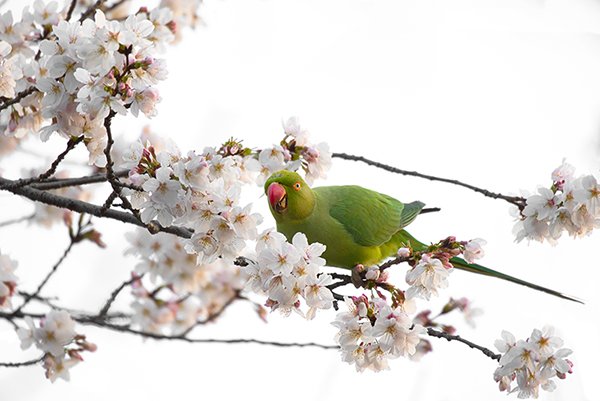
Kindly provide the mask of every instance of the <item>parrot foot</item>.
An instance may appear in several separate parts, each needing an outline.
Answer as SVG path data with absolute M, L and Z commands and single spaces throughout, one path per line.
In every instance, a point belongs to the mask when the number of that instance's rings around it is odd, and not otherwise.
M 360 264 L 357 264 L 352 268 L 351 279 L 352 284 L 357 288 L 361 288 L 363 285 L 363 275 L 366 270 L 364 265 Z

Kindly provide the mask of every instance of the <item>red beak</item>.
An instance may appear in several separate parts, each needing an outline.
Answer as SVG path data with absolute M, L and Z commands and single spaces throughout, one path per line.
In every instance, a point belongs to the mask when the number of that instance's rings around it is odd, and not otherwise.
M 271 207 L 275 209 L 277 203 L 282 200 L 282 199 L 286 194 L 285 188 L 281 185 L 275 182 L 270 184 L 267 190 L 268 199 L 271 206 Z

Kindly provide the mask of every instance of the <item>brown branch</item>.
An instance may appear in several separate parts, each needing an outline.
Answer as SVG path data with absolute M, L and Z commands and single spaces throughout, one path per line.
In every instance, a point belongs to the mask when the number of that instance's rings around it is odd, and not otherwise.
M 21 179 L 14 181 L 10 184 L 6 184 L 0 185 L 0 190 L 4 189 L 8 189 L 22 187 L 30 184 L 36 182 L 40 182 L 46 180 L 51 177 L 55 173 L 58 166 L 70 151 L 74 149 L 78 143 L 82 142 L 84 138 L 83 135 L 76 138 L 72 137 L 67 143 L 67 146 L 65 150 L 57 156 L 57 157 L 52 163 L 49 169 L 45 172 L 36 177 L 29 178 L 25 179 Z
M 102 173 L 103 174 L 96 174 L 88 176 L 79 177 L 75 178 L 59 179 L 49 179 L 43 182 L 39 183 L 32 183 L 31 187 L 38 189 L 45 190 L 58 189 L 68 187 L 99 183 L 103 183 L 107 181 L 106 174 Z M 114 172 L 115 177 L 128 177 L 129 171 L 127 170 L 122 170 Z
M 331 157 L 353 161 L 359 161 L 364 163 L 390 172 L 408 176 L 412 176 L 430 180 L 448 183 L 464 187 L 488 197 L 495 199 L 501 199 L 516 206 L 521 210 L 525 207 L 526 201 L 523 197 L 504 195 L 500 193 L 497 193 L 462 182 L 458 180 L 428 175 L 413 171 L 404 170 L 375 161 L 366 158 L 362 156 L 352 155 L 344 153 L 333 153 Z
M 75 8 L 77 1 L 78 0 L 71 0 L 71 2 L 68 10 L 66 16 L 66 21 L 70 21 L 71 18 Z
M 114 302 L 121 291 L 126 287 L 130 285 L 135 281 L 141 278 L 143 276 L 137 276 L 123 282 L 119 287 L 112 291 L 110 296 L 98 314 L 98 317 L 105 317 L 107 314 L 110 308 Z
M 147 224 L 143 223 L 133 215 L 131 213 L 112 210 L 103 211 L 101 206 L 78 200 L 54 194 L 27 186 L 15 188 L 3 188 L 7 184 L 16 182 L 0 177 L 0 188 L 34 201 L 65 209 L 98 217 L 104 217 L 146 228 L 152 233 L 164 232 L 188 239 L 192 236 L 193 230 L 185 227 L 173 226 L 163 227 L 157 222 L 153 221 Z
M 448 341 L 457 341 L 465 344 L 471 348 L 476 349 L 480 351 L 485 355 L 490 358 L 494 360 L 500 360 L 501 355 L 495 353 L 487 348 L 483 347 L 463 338 L 458 335 L 452 335 L 444 332 L 438 331 L 432 328 L 427 328 L 427 333 L 429 336 L 446 339 Z
M 120 182 L 113 169 L 114 162 L 111 155 L 111 150 L 114 143 L 111 127 L 112 120 L 117 113 L 110 109 L 109 115 L 104 120 L 104 125 L 107 136 L 107 144 L 104 151 L 106 158 L 106 177 L 114 192 L 108 198 L 103 206 L 104 210 L 109 209 L 115 199 L 113 195 L 116 194 L 121 201 L 123 208 L 129 210 L 135 218 L 142 222 L 139 211 L 133 207 L 125 195 L 122 194 L 122 188 L 127 185 Z
M 394 265 L 406 262 L 410 260 L 411 259 L 410 255 L 409 257 L 398 256 L 398 257 L 389 260 L 379 265 L 379 269 L 382 271 Z
M 101 6 L 104 0 L 98 0 L 84 12 L 80 15 L 79 22 L 82 22 L 94 14 L 96 10 L 97 9 Z
M 282 347 L 315 347 L 325 349 L 339 349 L 338 345 L 325 345 L 312 342 L 301 343 L 297 342 L 286 343 L 284 342 L 270 341 L 246 338 L 230 339 L 207 339 L 191 338 L 180 335 L 167 335 L 142 331 L 134 329 L 127 325 L 117 325 L 112 323 L 99 320 L 90 319 L 80 321 L 80 323 L 92 325 L 114 331 L 136 335 L 157 340 L 168 340 L 181 341 L 189 343 L 203 343 L 208 344 L 212 343 L 223 344 L 249 344 L 268 345 Z
M 4 110 L 5 109 L 14 104 L 18 103 L 26 97 L 32 94 L 37 91 L 37 87 L 32 86 L 27 89 L 19 93 L 13 98 L 5 100 L 3 100 L 3 102 L 0 106 L 0 111 Z
M 71 237 L 68 247 L 65 250 L 62 255 L 49 272 L 46 276 L 40 283 L 34 292 L 30 294 L 25 295 L 25 298 L 22 304 L 16 309 L 14 313 L 18 313 L 33 299 L 39 296 L 40 292 L 49 280 L 56 272 L 58 268 L 69 254 L 71 250 L 75 243 L 79 242 L 79 236 L 81 232 L 81 224 L 78 229 L 77 236 Z
M 42 356 L 36 359 L 23 362 L 0 362 L 0 367 L 15 368 L 29 366 L 35 365 L 43 361 L 44 357 L 44 355 L 42 355 Z

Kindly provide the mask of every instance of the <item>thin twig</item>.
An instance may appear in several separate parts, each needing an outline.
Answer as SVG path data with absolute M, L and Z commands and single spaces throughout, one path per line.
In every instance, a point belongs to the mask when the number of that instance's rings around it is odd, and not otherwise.
M 3 102 L 0 106 L 0 111 L 1 111 L 7 108 L 12 105 L 20 102 L 21 100 L 37 91 L 37 87 L 32 86 L 27 89 L 19 93 L 13 98 L 5 100 Z
M 114 302 L 121 291 L 126 287 L 130 285 L 135 281 L 142 278 L 141 276 L 137 276 L 123 282 L 119 287 L 112 291 L 110 296 L 98 314 L 99 317 L 103 317 L 106 316 L 110 308 Z
M 107 144 L 104 151 L 106 158 L 106 175 L 107 179 L 111 185 L 114 194 L 116 194 L 121 201 L 123 208 L 129 210 L 141 223 L 141 218 L 138 210 L 133 207 L 125 195 L 122 194 L 122 188 L 127 185 L 120 182 L 118 178 L 117 178 L 113 169 L 114 162 L 112 158 L 111 152 L 114 142 L 111 127 L 112 120 L 117 113 L 110 109 L 109 115 L 104 120 L 104 125 L 107 137 Z M 111 206 L 114 199 L 112 193 L 103 206 L 104 210 Z
M 0 189 L 8 189 L 22 187 L 30 184 L 36 182 L 40 182 L 46 180 L 51 177 L 55 173 L 58 166 L 68 153 L 75 148 L 77 144 L 84 140 L 84 136 L 83 135 L 76 138 L 72 138 L 67 142 L 67 146 L 65 150 L 59 154 L 55 160 L 52 163 L 49 169 L 45 172 L 36 177 L 29 178 L 25 179 L 20 179 L 15 181 L 10 184 L 6 184 L 0 185 Z
M 107 181 L 106 174 L 102 173 L 103 174 L 96 174 L 88 176 L 79 177 L 75 178 L 59 179 L 49 179 L 41 183 L 32 183 L 31 186 L 36 189 L 47 190 L 76 186 L 99 183 L 103 183 Z M 114 173 L 115 177 L 125 177 L 129 174 L 129 170 L 121 170 Z
M 220 317 L 231 304 L 237 300 L 246 299 L 246 298 L 240 296 L 240 291 L 236 291 L 236 293 L 231 297 L 228 300 L 219 310 L 215 312 L 210 315 L 205 319 L 199 320 L 194 324 L 189 327 L 178 335 L 186 337 L 195 327 L 209 323 L 214 321 Z
M 66 15 L 66 21 L 70 21 L 71 18 L 77 2 L 77 0 L 72 0 L 70 4 L 69 8 Z
M 98 327 L 105 328 L 114 331 L 138 335 L 147 338 L 151 338 L 157 340 L 168 340 L 181 341 L 191 343 L 243 344 L 249 344 L 268 345 L 282 347 L 314 347 L 324 349 L 339 349 L 338 345 L 327 345 L 310 342 L 303 343 L 297 342 L 293 342 L 289 343 L 254 339 L 248 338 L 226 339 L 205 339 L 191 338 L 180 335 L 167 335 L 137 330 L 125 325 L 118 325 L 111 323 L 92 319 L 87 321 L 82 321 L 79 323 L 94 325 Z
M 24 300 L 22 304 L 15 310 L 15 313 L 19 313 L 31 300 L 37 297 L 50 278 L 54 275 L 58 268 L 60 266 L 71 250 L 75 243 L 72 239 L 68 246 L 65 250 L 60 258 L 55 264 L 33 293 L 26 295 Z
M 35 365 L 43 361 L 44 357 L 45 356 L 42 356 L 36 359 L 23 362 L 0 362 L 0 367 L 13 368 L 23 367 Z
M 465 344 L 471 348 L 476 349 L 480 351 L 485 355 L 494 360 L 500 360 L 501 355 L 495 353 L 487 348 L 483 347 L 463 338 L 458 335 L 453 335 L 436 330 L 431 328 L 427 328 L 427 333 L 429 336 L 446 339 L 448 341 L 457 341 Z
M 0 227 L 3 227 L 15 224 L 33 219 L 35 217 L 35 213 L 32 213 L 32 214 L 9 220 L 1 222 L 0 223 Z
M 107 13 L 117 8 L 129 0 L 119 0 L 114 3 L 108 6 L 103 9 L 104 12 Z
M 83 21 L 91 16 L 102 4 L 104 0 L 98 0 L 84 12 L 82 14 L 79 19 L 79 22 L 83 22 Z
M 462 182 L 458 180 L 440 177 L 424 174 L 414 171 L 404 170 L 375 161 L 366 158 L 362 156 L 346 154 L 347 153 L 333 153 L 331 157 L 354 161 L 359 161 L 372 166 L 394 173 L 422 178 L 434 181 L 444 182 L 464 187 L 494 199 L 501 199 L 516 206 L 521 210 L 524 208 L 526 200 L 521 197 L 504 195 L 500 193 L 497 193 Z
M 16 182 L 0 177 L 0 189 L 4 189 L 15 194 L 23 196 L 31 200 L 42 203 L 74 211 L 79 213 L 83 213 L 98 217 L 104 217 L 146 228 L 152 233 L 165 232 L 187 239 L 191 237 L 193 233 L 192 229 L 184 227 L 173 226 L 163 227 L 157 222 L 153 221 L 147 224 L 142 222 L 131 213 L 112 210 L 103 211 L 101 206 L 35 189 L 29 186 L 18 188 L 3 188 L 5 184 L 10 184 Z
M 412 257 L 399 256 L 397 257 L 389 260 L 385 262 L 378 266 L 381 271 L 382 271 L 394 265 L 402 263 L 409 261 Z

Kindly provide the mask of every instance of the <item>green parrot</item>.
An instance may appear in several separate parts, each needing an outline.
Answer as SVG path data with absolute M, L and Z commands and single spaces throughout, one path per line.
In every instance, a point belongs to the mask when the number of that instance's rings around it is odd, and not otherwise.
M 405 204 L 389 196 L 358 186 L 329 186 L 310 188 L 298 173 L 284 170 L 271 174 L 264 186 L 271 212 L 276 221 L 278 231 L 283 233 L 290 241 L 296 232 L 303 232 L 310 242 L 318 242 L 327 246 L 323 256 L 329 266 L 351 269 L 358 264 L 369 266 L 375 265 L 396 254 L 399 248 L 409 246 L 416 251 L 423 251 L 428 247 L 410 235 L 404 228 L 414 221 L 423 208 L 425 203 L 417 201 Z M 581 301 L 558 292 L 502 273 L 477 264 L 468 263 L 463 259 L 455 257 L 449 260 L 456 268 L 484 275 L 495 277 L 519 284 L 563 298 L 579 302 Z

